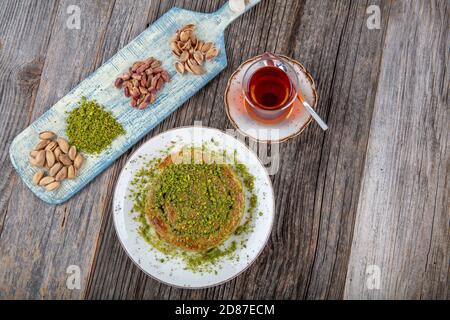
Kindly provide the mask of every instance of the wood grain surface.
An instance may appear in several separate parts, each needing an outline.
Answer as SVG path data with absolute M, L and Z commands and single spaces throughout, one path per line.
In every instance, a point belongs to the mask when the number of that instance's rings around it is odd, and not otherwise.
M 448 71 L 450 53 L 449 46 L 449 7 L 443 2 L 426 2 L 418 1 L 412 3 L 396 2 L 392 5 L 376 95 L 361 189 L 345 294 L 349 298 L 405 298 L 412 299 L 445 297 L 448 293 L 450 240 L 449 235 L 449 135 L 450 113 L 449 87 L 450 79 Z M 377 264 L 381 273 L 381 290 L 368 290 L 364 284 L 366 267 Z M 396 18 L 405 15 L 410 19 Z
M 174 6 L 205 12 L 216 11 L 225 1 L 99 0 L 24 1 L 2 0 L 0 18 L 0 156 L 0 298 L 127 299 L 262 299 L 419 298 L 448 299 L 450 247 L 449 226 L 449 83 L 450 3 L 445 0 L 425 1 L 351 0 L 265 0 L 227 28 L 226 40 L 228 68 L 150 133 L 139 143 L 67 203 L 56 206 L 47 205 L 32 195 L 15 173 L 8 157 L 9 142 L 23 129 L 156 19 Z M 223 107 L 223 94 L 229 75 L 245 60 L 266 50 L 294 57 L 306 66 L 315 79 L 319 97 L 318 112 L 329 124 L 330 130 L 325 133 L 314 123 L 299 137 L 280 145 L 280 170 L 272 177 L 276 200 L 275 224 L 269 243 L 257 261 L 242 275 L 224 285 L 202 290 L 182 290 L 163 285 L 142 273 L 125 254 L 116 236 L 111 213 L 113 190 L 121 169 L 130 154 L 148 139 L 168 129 L 201 121 L 205 125 L 225 130 L 231 127 Z M 68 290 L 66 268 L 71 265 L 79 265 L 82 277 L 80 290 Z M 73 30 L 66 27 L 68 5 L 78 5 L 81 10 L 81 29 Z M 380 29 L 369 29 L 366 24 L 370 14 L 365 11 L 370 4 L 380 7 Z M 367 285 L 369 266 L 379 267 L 381 279 L 380 287 L 373 288 Z

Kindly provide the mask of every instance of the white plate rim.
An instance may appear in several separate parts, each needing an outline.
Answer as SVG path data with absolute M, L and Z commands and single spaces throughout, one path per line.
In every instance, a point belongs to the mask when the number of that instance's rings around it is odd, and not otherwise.
M 221 285 L 236 278 L 248 269 L 259 258 L 266 246 L 272 232 L 275 218 L 275 197 L 272 180 L 271 180 L 266 167 L 262 163 L 257 154 L 242 142 L 227 133 L 216 128 L 201 126 L 203 127 L 187 126 L 181 126 L 179 127 L 173 128 L 160 133 L 149 139 L 129 156 L 127 161 L 122 168 L 115 185 L 113 196 L 112 211 L 114 228 L 120 244 L 130 260 L 145 274 L 156 281 L 175 288 L 193 290 L 210 288 Z M 201 286 L 186 286 L 169 283 L 156 277 L 145 270 L 135 259 L 123 242 L 120 236 L 114 211 L 115 206 L 117 202 L 118 197 L 117 193 L 119 182 L 124 174 L 125 170 L 124 170 L 136 153 L 140 151 L 150 141 L 170 132 L 185 129 L 192 129 L 195 128 L 205 130 L 210 130 L 215 131 L 230 137 L 243 146 L 246 151 L 251 153 L 255 156 L 263 170 L 269 182 L 270 191 L 273 199 L 270 226 L 263 244 L 255 255 L 244 268 L 235 274 L 223 280 L 213 284 Z

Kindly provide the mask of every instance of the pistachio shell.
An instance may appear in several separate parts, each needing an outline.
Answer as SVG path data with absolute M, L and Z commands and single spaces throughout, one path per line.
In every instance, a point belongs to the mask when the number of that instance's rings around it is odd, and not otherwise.
M 39 134 L 39 138 L 43 140 L 50 140 L 56 137 L 56 134 L 54 132 L 48 131 L 44 131 Z
M 192 33 L 192 31 L 188 29 L 184 30 L 180 33 L 180 40 L 184 42 L 188 41 Z
M 62 154 L 64 155 L 60 155 L 59 160 L 63 165 L 68 166 L 72 165 L 73 163 L 72 161 L 67 154 Z
M 180 31 L 181 31 L 189 29 L 192 31 L 195 30 L 196 27 L 195 24 L 191 23 L 189 24 L 187 24 L 180 29 Z
M 37 151 L 44 149 L 50 142 L 50 140 L 40 140 L 38 144 L 35 146 L 34 150 L 38 150 Z
M 53 151 L 58 145 L 55 141 L 51 141 L 45 148 L 45 150 L 48 150 Z
M 59 172 L 63 165 L 59 162 L 55 163 L 49 170 L 49 176 L 52 176 L 53 177 Z
M 204 42 L 200 40 L 198 40 L 196 45 L 194 49 L 197 50 L 195 51 L 201 50 L 202 46 L 203 46 Z
M 182 53 L 185 43 L 181 41 L 179 41 L 175 44 L 177 44 L 177 47 Z
M 68 173 L 67 175 L 68 179 L 74 179 L 77 175 L 77 171 L 76 169 L 73 165 L 68 167 Z
M 80 169 L 84 161 L 84 160 L 83 156 L 79 153 L 78 153 L 74 161 L 74 166 L 76 169 Z
M 199 51 L 195 51 L 193 55 L 194 58 L 196 62 L 200 65 L 202 65 L 204 60 L 204 58 L 203 54 Z
M 190 68 L 188 63 L 184 63 L 184 69 L 188 72 L 194 74 L 194 73 L 191 68 Z
M 37 171 L 33 176 L 32 180 L 33 184 L 38 185 L 40 181 L 44 176 L 44 171 L 40 170 L 41 171 Z
M 47 177 L 42 178 L 39 183 L 40 186 L 45 186 L 55 181 L 55 178 L 50 176 L 45 176 Z
M 37 155 L 35 159 L 36 161 L 36 165 L 40 167 L 43 167 L 45 165 L 46 155 L 46 151 L 44 150 L 40 150 Z
M 196 65 L 191 65 L 190 67 L 193 73 L 197 75 L 200 75 L 204 73 L 204 70 L 202 66 Z
M 69 149 L 69 145 L 67 141 L 63 138 L 59 137 L 57 140 L 58 145 L 63 153 L 68 153 Z
M 177 56 L 180 56 L 181 55 L 183 51 L 178 48 L 175 49 L 171 51 Z
M 72 159 L 72 162 L 75 158 L 77 154 L 77 151 L 76 146 L 72 145 L 69 150 L 68 155 L 71 161 Z
M 187 51 L 183 51 L 179 58 L 179 61 L 183 63 L 187 61 L 189 58 L 189 52 Z
M 48 191 L 53 191 L 59 188 L 60 186 L 60 182 L 56 181 L 54 182 L 53 182 L 45 186 L 45 189 Z
M 209 60 L 213 59 L 215 57 L 219 54 L 219 49 L 215 48 L 216 47 L 212 47 L 212 48 L 208 50 L 208 51 L 205 55 L 206 59 Z
M 37 162 L 35 158 L 36 157 L 29 156 L 29 163 L 33 166 L 38 166 Z
M 55 181 L 62 181 L 67 178 L 67 176 L 68 172 L 67 167 L 62 167 L 58 173 L 57 173 L 55 177 Z
M 192 44 L 190 38 L 184 45 L 182 48 L 184 50 L 188 50 L 192 48 Z
M 198 65 L 197 61 L 193 58 L 190 58 L 188 61 L 188 62 L 190 66 L 194 65 Z
M 177 43 L 174 41 L 170 43 L 170 46 L 171 50 L 177 50 L 178 48 Z
M 53 152 L 55 156 L 55 160 L 56 158 L 57 160 L 62 153 L 60 148 L 58 146 Z
M 194 46 L 196 45 L 198 40 L 195 34 L 192 32 L 190 36 L 190 40 L 192 45 Z
M 34 158 L 36 157 L 39 151 L 35 150 L 32 150 L 29 155 Z
M 207 42 L 203 44 L 201 48 L 198 48 L 204 53 L 205 53 L 209 51 L 213 46 L 213 43 L 211 42 Z
M 46 153 L 46 163 L 49 168 L 50 168 L 55 164 L 55 160 L 56 160 L 55 156 L 53 152 L 49 150 L 47 150 Z

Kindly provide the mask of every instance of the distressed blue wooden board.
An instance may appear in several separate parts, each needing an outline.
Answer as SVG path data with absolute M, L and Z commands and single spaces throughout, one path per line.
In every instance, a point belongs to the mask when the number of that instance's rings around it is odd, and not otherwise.
M 226 67 L 227 61 L 224 40 L 224 29 L 241 14 L 233 13 L 227 4 L 212 14 L 199 13 L 174 7 L 165 14 L 82 82 L 15 138 L 10 147 L 10 157 L 13 165 L 24 182 L 40 199 L 51 204 L 59 204 L 69 199 L 115 161 L 119 157 L 211 80 Z M 59 189 L 51 192 L 32 184 L 32 176 L 38 169 L 30 165 L 28 161 L 29 153 L 38 142 L 38 134 L 43 131 L 50 130 L 66 138 L 65 128 L 67 112 L 75 108 L 82 96 L 96 100 L 109 110 L 124 127 L 126 134 L 115 139 L 110 148 L 96 156 L 85 154 L 86 160 L 79 172 L 79 176 L 73 180 L 65 180 Z M 119 90 L 114 87 L 116 77 L 127 70 L 134 61 L 144 59 L 152 56 L 162 61 L 162 66 L 170 73 L 171 80 L 158 94 L 156 102 L 145 110 L 137 110 L 130 107 L 130 99 L 123 96 L 123 90 Z M 169 47 L 169 40 L 179 27 L 194 22 L 197 26 L 196 34 L 201 40 L 213 41 L 220 52 L 219 56 L 205 64 L 206 73 L 200 76 L 176 74 L 173 65 L 176 60 Z M 261 0 L 249 0 L 245 10 L 247 11 Z

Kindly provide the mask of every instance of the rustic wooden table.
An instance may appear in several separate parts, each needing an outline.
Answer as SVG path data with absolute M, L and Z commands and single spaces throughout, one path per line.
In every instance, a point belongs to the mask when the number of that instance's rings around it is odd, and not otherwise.
M 331 126 L 325 134 L 314 122 L 301 136 L 281 145 L 281 169 L 272 177 L 276 198 L 275 224 L 268 244 L 260 257 L 244 274 L 223 285 L 203 290 L 181 290 L 161 284 L 145 275 L 128 258 L 119 243 L 112 223 L 111 206 L 113 191 L 120 170 L 137 145 L 66 204 L 55 206 L 47 205 L 33 196 L 16 174 L 9 160 L 8 149 L 13 138 L 76 85 L 160 16 L 174 6 L 207 12 L 217 10 L 224 0 L 193 1 L 131 0 L 92 1 L 70 0 L 1 0 L 0 11 L 0 158 L 0 298 L 78 298 L 174 299 L 183 298 L 229 299 L 420 298 L 449 298 L 449 276 L 450 245 L 449 228 L 449 161 L 450 1 L 397 1 L 265 0 L 229 27 L 226 36 L 229 65 L 220 75 L 143 139 L 141 143 L 163 131 L 199 120 L 205 125 L 223 129 L 232 128 L 224 112 L 222 97 L 229 75 L 247 58 L 266 51 L 285 54 L 301 61 L 311 72 L 317 83 L 319 98 L 318 111 Z M 70 290 L 66 285 L 67 268 L 71 265 L 80 266 L 82 288 Z M 81 29 L 68 29 L 71 5 L 81 8 Z M 380 14 L 380 26 L 376 28 L 377 7 Z

